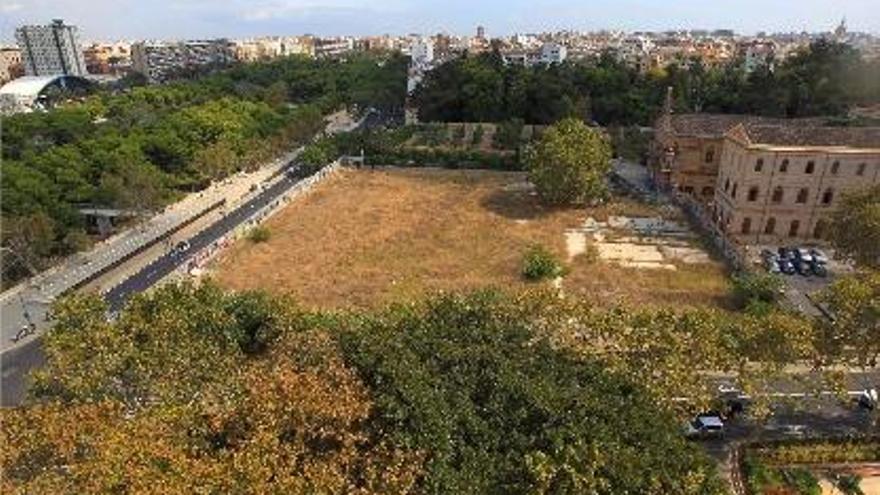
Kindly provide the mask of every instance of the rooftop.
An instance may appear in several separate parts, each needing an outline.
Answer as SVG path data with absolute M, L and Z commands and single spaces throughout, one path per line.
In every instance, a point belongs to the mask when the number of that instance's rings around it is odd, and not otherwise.
M 750 125 L 766 125 L 770 126 L 783 125 L 795 125 L 801 128 L 822 126 L 825 122 L 823 118 L 789 119 L 736 114 L 691 113 L 693 114 L 671 114 L 670 119 L 672 131 L 679 135 L 683 135 L 720 138 L 731 129 L 741 123 Z

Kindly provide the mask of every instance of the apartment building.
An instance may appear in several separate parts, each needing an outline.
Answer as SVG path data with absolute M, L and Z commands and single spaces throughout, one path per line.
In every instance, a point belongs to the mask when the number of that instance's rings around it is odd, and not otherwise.
M 741 242 L 750 244 L 779 243 L 791 240 L 821 241 L 827 236 L 829 217 L 845 194 L 880 183 L 880 127 L 873 128 L 804 126 L 789 122 L 775 125 L 740 123 L 727 132 L 721 154 L 712 210 L 717 223 L 728 236 Z
M 49 25 L 36 25 L 24 26 L 17 28 L 15 34 L 18 45 L 22 53 L 22 61 L 26 76 L 72 75 L 77 76 L 85 76 L 87 72 L 78 36 L 78 29 L 74 26 L 64 24 L 63 20 L 56 19 Z
M 183 72 L 223 66 L 233 61 L 233 55 L 228 39 L 215 39 L 213 40 L 193 40 L 177 42 L 139 42 L 132 45 L 131 49 L 132 69 L 136 72 L 145 75 L 150 82 L 161 82 L 169 79 Z
M 131 44 L 127 42 L 122 41 L 110 43 L 96 42 L 85 47 L 84 52 L 84 60 L 89 73 L 94 74 L 123 74 L 127 72 L 131 69 Z

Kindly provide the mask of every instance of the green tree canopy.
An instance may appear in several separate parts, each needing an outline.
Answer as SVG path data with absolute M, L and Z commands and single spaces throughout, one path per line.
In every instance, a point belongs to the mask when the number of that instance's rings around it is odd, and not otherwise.
M 845 196 L 832 216 L 830 240 L 838 252 L 856 261 L 859 265 L 880 270 L 880 184 L 864 190 L 855 192 Z
M 606 175 L 610 171 L 611 148 L 610 141 L 601 130 L 587 126 L 580 120 L 570 118 L 561 121 L 547 129 L 538 141 L 527 150 L 525 159 L 530 181 L 534 184 L 542 199 L 551 204 L 580 203 L 604 198 L 607 194 Z

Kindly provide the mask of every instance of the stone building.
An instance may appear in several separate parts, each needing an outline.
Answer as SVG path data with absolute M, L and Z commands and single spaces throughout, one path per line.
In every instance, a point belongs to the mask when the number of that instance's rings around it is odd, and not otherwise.
M 655 135 L 649 154 L 649 167 L 655 185 L 666 190 L 673 189 L 691 196 L 704 203 L 710 202 L 713 198 L 723 148 L 728 131 L 740 124 L 781 125 L 794 122 L 799 126 L 821 126 L 821 119 L 800 119 L 792 121 L 784 119 L 732 114 L 673 114 L 670 109 L 672 103 L 668 102 L 664 112 L 655 124 Z
M 720 152 L 717 176 L 711 208 L 716 222 L 728 237 L 747 244 L 781 244 L 794 240 L 820 243 L 827 236 L 829 216 L 844 195 L 880 183 L 880 127 L 834 127 L 804 126 L 792 121 L 773 125 L 757 122 L 741 122 L 727 132 Z

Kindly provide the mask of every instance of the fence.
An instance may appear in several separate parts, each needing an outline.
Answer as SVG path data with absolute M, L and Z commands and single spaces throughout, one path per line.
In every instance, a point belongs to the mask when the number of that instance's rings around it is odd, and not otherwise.
M 709 238 L 716 249 L 734 269 L 747 271 L 751 270 L 748 254 L 745 247 L 731 241 L 717 225 L 706 211 L 704 207 L 691 197 L 674 190 L 669 192 L 675 204 L 682 208 L 692 222 L 698 226 Z
M 312 187 L 337 171 L 341 166 L 339 159 L 325 166 L 312 175 L 301 180 L 294 185 L 289 190 L 261 209 L 257 211 L 237 227 L 210 245 L 193 255 L 192 260 L 179 268 L 170 278 L 182 277 L 194 269 L 200 269 L 205 266 L 227 247 L 247 234 L 249 230 L 263 222 L 281 209 L 280 207 L 287 204 L 295 198 L 310 191 Z

